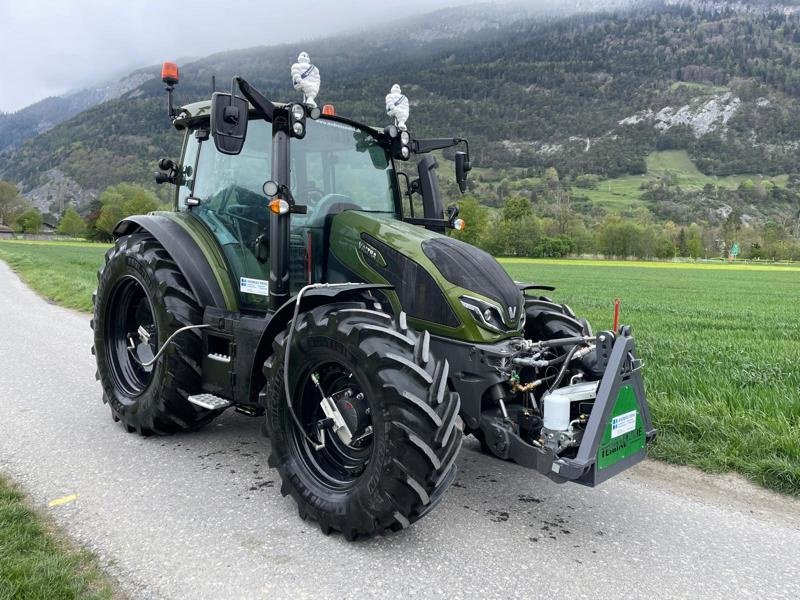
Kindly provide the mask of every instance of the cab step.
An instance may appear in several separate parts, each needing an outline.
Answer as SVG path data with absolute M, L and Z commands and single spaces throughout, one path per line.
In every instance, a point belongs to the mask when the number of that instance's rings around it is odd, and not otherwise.
M 229 400 L 207 393 L 188 396 L 188 402 L 209 410 L 218 410 L 225 409 L 231 406 L 232 404 Z
M 207 355 L 210 360 L 218 361 L 216 362 L 226 363 L 226 364 L 231 362 L 231 356 L 219 353 L 210 353 Z

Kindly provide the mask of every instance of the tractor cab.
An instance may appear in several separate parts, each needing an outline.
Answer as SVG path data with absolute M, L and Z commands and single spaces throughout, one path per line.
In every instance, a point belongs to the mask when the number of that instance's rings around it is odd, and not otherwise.
M 385 143 L 381 143 L 378 132 L 331 116 L 306 121 L 303 138 L 276 135 L 273 124 L 254 114 L 250 119 L 246 137 L 238 154 L 221 152 L 209 132 L 207 120 L 188 118 L 181 179 L 177 191 L 177 209 L 190 211 L 203 221 L 216 238 L 225 255 L 239 289 L 239 306 L 244 309 L 268 309 L 270 263 L 276 256 L 271 243 L 270 219 L 281 220 L 280 199 L 272 204 L 264 189 L 267 182 L 276 184 L 280 174 L 272 171 L 277 159 L 283 171 L 288 171 L 288 177 L 283 176 L 284 195 L 290 198 L 294 209 L 289 225 L 289 293 L 293 294 L 305 285 L 324 280 L 324 251 L 332 217 L 346 210 L 356 210 L 393 218 L 402 217 L 398 186 L 392 158 Z M 199 115 L 206 111 L 209 104 L 188 106 L 185 111 Z M 280 237 L 283 233 L 279 227 L 275 234 Z M 281 195 L 277 188 L 273 196 Z
M 307 103 L 273 104 L 244 80 L 236 77 L 230 93 L 214 92 L 211 101 L 187 105 L 178 111 L 169 106 L 175 127 L 187 131 L 180 165 L 169 162 L 174 171 L 171 176 L 162 175 L 162 180 L 177 183 L 176 209 L 193 213 L 215 237 L 230 268 L 230 279 L 235 283 L 238 309 L 246 310 L 275 310 L 307 284 L 348 279 L 349 273 L 329 270 L 328 250 L 333 217 L 345 211 L 358 211 L 380 217 L 402 220 L 436 231 L 463 226 L 453 206 L 445 217 L 435 172 L 436 160 L 427 155 L 418 163 L 419 178 L 412 180 L 402 172 L 405 188 L 401 186 L 395 161 L 405 161 L 434 150 L 468 143 L 460 138 L 415 140 L 396 124 L 379 130 L 336 115 L 331 104 L 322 110 Z M 467 153 L 458 152 L 455 173 L 463 192 L 469 165 Z M 414 193 L 422 196 L 423 217 L 414 215 Z M 408 203 L 408 216 L 403 215 L 404 196 Z M 235 85 L 243 95 L 235 94 Z

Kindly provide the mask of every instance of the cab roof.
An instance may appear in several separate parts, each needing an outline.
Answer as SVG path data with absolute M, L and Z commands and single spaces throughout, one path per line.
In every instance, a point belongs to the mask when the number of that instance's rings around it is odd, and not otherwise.
M 203 100 L 196 102 L 187 104 L 182 106 L 179 111 L 179 116 L 175 119 L 173 123 L 176 128 L 180 130 L 193 126 L 197 122 L 209 117 L 211 112 L 211 100 Z M 377 135 L 383 134 L 383 128 L 370 126 L 351 119 L 335 115 L 321 115 L 320 119 L 328 119 L 338 121 L 356 127 L 369 130 Z M 290 103 L 273 102 L 273 104 L 279 108 L 287 107 Z M 251 117 L 255 112 L 255 108 L 250 104 Z

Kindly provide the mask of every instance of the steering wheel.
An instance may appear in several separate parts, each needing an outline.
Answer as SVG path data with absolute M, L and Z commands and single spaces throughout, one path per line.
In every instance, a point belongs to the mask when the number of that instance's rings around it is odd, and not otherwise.
M 324 192 L 312 184 L 308 186 L 306 191 L 306 195 L 308 203 L 314 206 L 325 196 Z

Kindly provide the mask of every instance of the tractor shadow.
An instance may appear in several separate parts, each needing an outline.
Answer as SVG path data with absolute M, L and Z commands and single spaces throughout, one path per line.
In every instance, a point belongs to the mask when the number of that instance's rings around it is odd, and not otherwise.
M 437 536 L 458 537 L 453 531 L 461 527 L 478 530 L 488 537 L 513 539 L 538 546 L 553 544 L 575 548 L 597 544 L 609 533 L 603 525 L 603 515 L 596 514 L 595 505 L 603 501 L 589 495 L 597 492 L 572 484 L 557 485 L 539 474 L 509 462 L 502 461 L 482 453 L 476 439 L 466 436 L 458 462 L 457 478 L 439 505 L 419 523 L 404 531 L 349 543 L 336 532 L 326 538 L 350 547 L 393 546 L 423 546 L 433 527 Z M 292 499 L 280 497 L 280 478 L 276 470 L 268 467 L 269 441 L 262 433 L 262 419 L 244 416 L 229 411 L 201 430 L 162 438 L 146 438 L 147 443 L 158 444 L 191 461 L 193 471 L 199 476 L 212 476 L 222 479 L 225 486 L 235 491 L 236 501 L 259 513 L 267 501 L 269 513 L 279 512 L 279 517 L 298 524 L 298 529 L 314 531 L 317 527 L 313 521 L 302 522 L 297 519 L 297 510 Z M 596 553 L 596 548 L 590 548 L 588 554 Z

